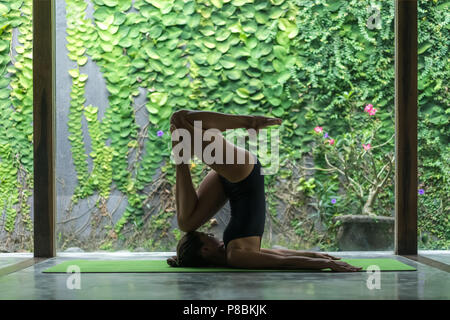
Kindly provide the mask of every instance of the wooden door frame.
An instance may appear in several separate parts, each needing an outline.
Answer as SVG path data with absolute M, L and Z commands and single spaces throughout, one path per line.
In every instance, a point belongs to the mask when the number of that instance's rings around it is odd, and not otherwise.
M 55 88 L 55 0 L 33 0 L 33 103 L 33 118 L 34 180 L 33 212 L 34 216 L 34 258 L 47 258 L 56 256 L 55 220 L 56 222 L 55 166 Z
M 417 257 L 418 250 L 417 235 L 417 178 L 417 54 L 417 0 L 395 0 L 395 5 L 395 130 L 396 134 L 395 155 L 395 254 L 412 258 Z M 33 77 L 34 113 L 34 258 L 54 257 L 56 253 L 55 228 L 56 213 L 55 178 L 55 43 L 55 0 L 33 0 Z
M 395 0 L 395 129 L 396 133 L 395 156 L 395 253 L 399 255 L 417 255 L 417 249 L 417 62 L 417 0 Z M 56 253 L 55 228 L 56 210 L 55 199 L 55 92 L 55 0 L 33 0 L 33 77 L 34 113 L 34 257 L 54 257 Z

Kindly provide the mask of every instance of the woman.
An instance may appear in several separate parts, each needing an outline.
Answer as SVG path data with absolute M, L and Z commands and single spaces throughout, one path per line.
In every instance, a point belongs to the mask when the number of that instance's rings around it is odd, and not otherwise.
M 206 164 L 212 169 L 200 184 L 197 192 L 193 186 L 188 163 L 176 164 L 176 197 L 177 219 L 180 230 L 186 232 L 177 245 L 177 256 L 167 259 L 168 264 L 172 266 L 189 267 L 223 266 L 241 268 L 264 269 L 319 269 L 330 268 L 334 271 L 358 271 L 362 269 L 341 261 L 337 258 L 326 254 L 289 250 L 264 249 L 260 247 L 264 228 L 265 212 L 264 177 L 261 173 L 261 164 L 255 155 L 227 141 L 221 133 L 228 129 L 245 128 L 258 130 L 268 126 L 281 124 L 282 119 L 259 116 L 243 116 L 204 111 L 179 110 L 171 116 L 171 127 L 173 148 L 183 142 L 181 151 L 191 150 L 191 154 L 178 156 L 191 158 L 194 154 L 203 161 L 203 151 L 211 142 L 203 140 L 194 143 L 194 139 L 180 136 L 181 129 L 189 133 L 189 137 L 202 137 L 205 130 L 216 128 L 213 142 L 223 147 L 222 160 Z M 224 232 L 222 241 L 209 234 L 195 231 L 216 214 L 226 201 L 230 201 L 231 219 Z M 244 163 L 225 163 L 229 158 L 225 158 L 226 152 L 232 150 L 233 159 L 245 159 Z M 201 127 L 194 125 L 194 121 L 201 121 Z

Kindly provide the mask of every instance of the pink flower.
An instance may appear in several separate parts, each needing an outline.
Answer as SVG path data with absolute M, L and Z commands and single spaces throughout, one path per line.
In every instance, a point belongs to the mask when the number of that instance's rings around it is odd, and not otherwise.
M 364 150 L 368 151 L 368 149 L 369 151 L 371 147 L 370 143 L 366 145 L 364 143 L 363 146 Z
M 368 113 L 369 113 L 370 116 L 376 115 L 374 114 L 378 111 L 377 110 L 376 108 L 371 108 L 373 109 L 370 109 Z
M 320 133 L 323 131 L 323 128 L 319 126 L 318 126 L 314 128 L 315 132 Z
M 365 107 L 364 111 L 367 112 L 369 112 L 373 107 L 373 105 L 371 104 L 367 104 Z
M 326 141 L 329 142 L 330 145 L 332 145 L 336 142 L 335 141 L 334 139 L 330 139 Z

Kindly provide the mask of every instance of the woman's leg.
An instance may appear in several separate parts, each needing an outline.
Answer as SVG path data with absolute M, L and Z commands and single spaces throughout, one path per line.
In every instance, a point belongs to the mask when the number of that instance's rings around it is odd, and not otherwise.
M 211 119 L 213 112 L 201 112 L 197 113 L 195 118 L 188 116 L 193 114 L 185 110 L 174 113 L 171 119 L 172 124 L 177 128 L 186 129 L 189 133 L 190 137 L 190 141 L 191 158 L 194 154 L 207 165 L 231 182 L 237 182 L 244 179 L 252 170 L 255 163 L 255 159 L 250 152 L 231 143 L 225 139 L 219 130 L 213 135 L 213 141 L 204 141 L 202 138 L 205 132 L 204 128 L 211 129 L 211 123 L 215 123 Z M 213 143 L 223 147 L 220 153 L 214 155 L 216 162 L 211 163 L 204 161 L 204 151 L 206 147 Z M 235 116 L 227 119 L 227 125 L 236 128 L 240 128 L 240 124 L 245 123 L 246 116 Z M 194 121 L 202 121 L 202 128 L 194 127 Z M 196 151 L 194 140 L 195 136 L 200 137 L 197 143 L 200 147 Z M 225 120 L 224 114 L 217 113 L 220 118 Z
M 176 196 L 177 218 L 178 225 L 181 230 L 186 232 L 195 230 L 205 223 L 216 214 L 219 209 L 226 203 L 227 199 L 221 182 L 218 173 L 213 170 L 210 171 L 200 184 L 198 191 L 195 190 L 190 173 L 189 164 L 181 163 L 176 166 Z M 175 126 L 171 124 L 171 131 L 176 130 Z
M 238 153 L 242 153 L 238 156 L 245 156 L 245 160 L 244 164 L 227 164 L 223 161 L 224 164 L 207 164 L 213 169 L 205 178 L 199 186 L 198 192 L 196 192 L 192 182 L 190 171 L 188 163 L 183 163 L 176 165 L 176 194 L 177 216 L 179 228 L 183 231 L 194 231 L 211 218 L 227 201 L 219 175 L 220 174 L 229 180 L 233 182 L 241 180 L 247 176 L 253 168 L 254 164 L 249 162 L 251 155 L 244 149 L 238 148 L 224 139 L 222 135 L 214 135 L 214 139 L 222 139 L 224 150 L 223 154 L 226 160 L 225 153 L 226 149 L 234 151 L 235 160 Z M 186 129 L 190 132 L 191 141 L 183 141 L 180 143 L 191 143 L 191 157 L 195 154 L 193 137 L 195 130 L 202 135 L 204 131 L 194 127 L 192 123 L 181 113 L 175 113 L 171 119 L 171 129 L 172 133 L 176 129 Z M 202 138 L 201 147 L 201 153 L 210 142 L 204 142 Z M 198 154 L 196 156 L 202 159 L 202 154 Z M 174 142 L 174 146 L 181 142 Z

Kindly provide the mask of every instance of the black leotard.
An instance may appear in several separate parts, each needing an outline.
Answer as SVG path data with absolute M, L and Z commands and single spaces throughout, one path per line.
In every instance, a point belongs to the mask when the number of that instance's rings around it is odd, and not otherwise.
M 223 234 L 223 239 L 225 248 L 230 241 L 239 238 L 253 236 L 262 236 L 264 231 L 266 206 L 265 199 L 264 176 L 261 172 L 261 164 L 255 156 L 257 162 L 249 175 L 244 179 L 235 183 L 230 182 L 225 177 L 220 176 L 226 194 L 229 200 L 231 209 L 231 218 Z

